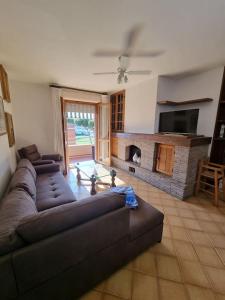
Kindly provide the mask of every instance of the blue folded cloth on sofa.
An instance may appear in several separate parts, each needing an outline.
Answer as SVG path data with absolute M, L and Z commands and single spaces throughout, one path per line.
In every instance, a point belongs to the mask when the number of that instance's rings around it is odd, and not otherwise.
M 125 198 L 126 206 L 127 206 L 134 209 L 134 208 L 138 208 L 138 204 L 133 188 L 130 186 L 124 186 L 122 187 L 112 187 L 110 190 L 113 192 L 120 194 L 125 194 Z

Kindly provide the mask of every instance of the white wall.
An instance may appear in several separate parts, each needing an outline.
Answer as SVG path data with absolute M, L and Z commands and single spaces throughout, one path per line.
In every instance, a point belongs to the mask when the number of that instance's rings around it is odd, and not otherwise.
M 136 133 L 154 133 L 155 122 L 156 108 L 157 93 L 158 77 L 150 80 L 142 82 L 135 86 L 130 87 L 125 90 L 125 132 Z
M 199 108 L 199 116 L 197 130 L 197 134 L 201 134 L 212 137 L 213 136 L 218 104 L 220 92 L 223 73 L 223 67 L 220 67 L 198 74 L 181 78 L 182 79 L 175 79 L 167 78 L 163 77 L 159 78 L 158 93 L 157 100 L 171 100 L 180 101 L 196 99 L 201 98 L 212 98 L 214 101 L 207 103 L 195 104 L 180 106 L 160 106 L 158 105 L 155 128 L 158 130 L 159 118 L 159 113 L 164 111 L 168 111 L 188 109 Z
M 3 134 L 5 135 L 0 136 L 0 199 L 1 199 L 5 191 L 11 176 L 15 169 L 16 165 L 15 146 L 11 147 L 9 147 L 8 138 L 8 134 Z M 13 113 L 12 112 L 12 103 L 7 103 L 9 102 L 4 101 L 4 108 L 5 112 Z M 13 116 L 13 121 L 14 119 L 14 114 Z
M 10 83 L 12 99 L 13 99 L 14 119 L 15 128 L 16 144 L 17 149 L 34 143 L 37 144 L 38 148 L 41 153 L 53 153 L 53 125 L 50 94 L 50 89 L 48 85 L 35 84 L 12 81 Z

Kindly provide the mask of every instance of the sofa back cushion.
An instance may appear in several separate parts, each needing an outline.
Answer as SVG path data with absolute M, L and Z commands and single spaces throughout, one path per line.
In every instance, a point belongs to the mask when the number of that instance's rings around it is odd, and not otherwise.
M 21 220 L 16 230 L 20 235 L 26 242 L 31 243 L 44 239 L 48 237 L 69 229 L 75 227 L 99 217 L 108 213 L 116 210 L 121 208 L 125 206 L 124 195 L 122 195 L 110 192 L 105 192 L 97 195 L 86 198 L 86 199 L 67 204 L 52 208 Z
M 34 200 L 36 200 L 36 187 L 34 179 L 29 170 L 25 168 L 19 168 L 14 174 L 11 180 L 9 188 L 10 191 L 16 188 L 20 188 L 26 191 L 33 199 Z
M 23 157 L 26 158 L 32 162 L 33 161 L 35 161 L 41 159 L 41 157 L 40 153 L 39 153 L 36 145 L 35 144 L 22 148 Z
M 27 159 L 21 159 L 18 164 L 17 166 L 17 170 L 21 168 L 25 168 L 28 169 L 32 176 L 35 182 L 36 180 L 37 175 L 35 170 L 33 166 L 29 160 Z
M 24 245 L 24 242 L 15 231 L 16 228 L 19 223 L 24 217 L 37 214 L 37 210 L 34 202 L 27 192 L 21 189 L 15 189 L 9 193 L 6 197 L 1 200 L 0 205 L 0 255 L 3 255 Z

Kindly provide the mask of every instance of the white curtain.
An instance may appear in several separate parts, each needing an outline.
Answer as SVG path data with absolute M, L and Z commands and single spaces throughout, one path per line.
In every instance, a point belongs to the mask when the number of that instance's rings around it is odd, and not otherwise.
M 63 135 L 62 121 L 61 108 L 61 102 L 60 97 L 61 99 L 62 90 L 59 88 L 57 88 L 51 87 L 51 99 L 52 103 L 53 123 L 53 135 L 54 149 L 55 153 L 59 153 L 60 154 L 64 157 Z M 65 157 L 64 160 L 65 162 Z
M 102 95 L 102 100 L 99 109 L 99 136 L 100 140 L 99 147 L 99 160 L 106 164 L 108 164 L 110 160 L 110 155 L 109 151 L 110 143 L 109 137 L 110 133 L 110 106 L 110 100 L 109 96 L 105 95 Z

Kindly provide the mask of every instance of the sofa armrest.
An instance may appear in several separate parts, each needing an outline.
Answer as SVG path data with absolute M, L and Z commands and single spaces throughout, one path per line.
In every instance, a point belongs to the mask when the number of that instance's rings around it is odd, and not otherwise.
M 45 155 L 42 155 L 42 160 L 51 160 L 58 161 L 62 161 L 62 156 L 59 154 L 49 154 Z
M 115 193 L 110 192 L 106 192 L 98 195 L 92 196 L 85 199 L 81 201 L 78 201 L 66 204 L 43 211 L 33 216 L 22 219 L 18 226 L 16 230 L 19 235 L 28 243 L 33 243 L 74 227 L 78 226 L 91 220 L 99 217 L 113 211 L 124 207 L 125 203 L 124 199 L 124 195 L 120 195 Z
M 43 165 L 55 163 L 55 161 L 53 160 L 36 160 L 38 161 L 34 161 L 32 162 L 33 166 Z
M 60 171 L 60 165 L 57 163 L 51 163 L 53 164 L 49 164 L 39 165 L 34 167 L 37 174 L 38 175 L 46 173 L 56 172 Z

